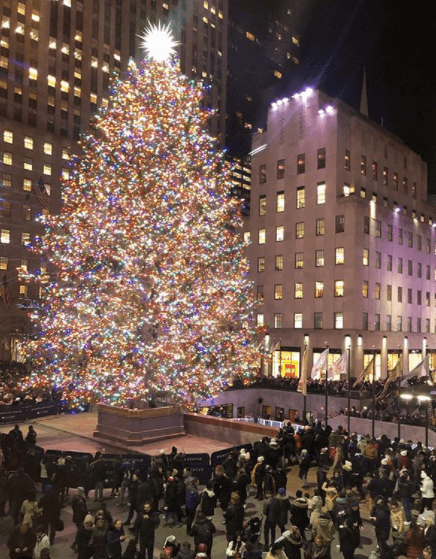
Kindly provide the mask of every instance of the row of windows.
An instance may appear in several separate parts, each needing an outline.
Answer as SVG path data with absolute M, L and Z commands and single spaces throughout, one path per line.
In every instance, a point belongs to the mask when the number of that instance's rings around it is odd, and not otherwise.
M 335 250 L 335 265 L 343 265 L 345 262 L 345 251 L 344 247 L 337 247 Z M 315 263 L 316 267 L 323 267 L 325 264 L 324 250 L 315 250 Z M 295 254 L 295 269 L 301 269 L 304 265 L 304 252 L 300 252 Z M 274 260 L 275 264 L 275 271 L 282 271 L 284 268 L 284 259 L 283 255 L 276 255 Z M 257 272 L 264 272 L 266 267 L 266 258 L 263 256 L 257 258 Z
M 381 319 L 380 314 L 374 314 L 374 322 L 370 329 L 369 318 L 368 313 L 362 313 L 362 330 L 366 331 L 371 330 L 378 331 L 382 330 L 389 331 L 393 331 L 392 315 L 386 315 L 384 328 L 381 328 Z M 344 329 L 344 318 L 342 312 L 335 312 L 333 316 L 334 329 Z M 313 329 L 323 329 L 323 312 L 315 312 L 313 315 Z M 299 329 L 303 328 L 303 313 L 297 312 L 293 314 L 293 327 Z M 274 328 L 283 328 L 283 313 L 274 313 Z M 403 315 L 398 315 L 396 320 L 395 331 L 399 332 L 403 332 Z M 423 325 L 421 317 L 416 317 L 415 332 L 419 333 L 423 332 Z M 258 313 L 256 317 L 257 324 L 260 326 L 265 326 L 265 317 L 264 313 Z M 406 332 L 413 332 L 413 319 L 409 316 L 407 319 Z M 424 327 L 426 333 L 431 333 L 431 320 L 426 317 Z M 436 334 L 436 319 L 434 325 L 434 331 Z M 305 328 L 309 327 L 305 323 Z
M 8 173 L 3 173 L 2 177 L 2 181 L 0 185 L 8 188 L 12 188 L 13 182 L 12 176 Z M 32 191 L 32 186 L 34 182 L 33 180 L 24 177 L 22 184 L 23 190 L 28 192 Z M 44 182 L 44 184 L 47 194 L 50 195 L 51 193 L 51 184 Z M 69 169 L 64 169 L 61 176 L 65 179 L 69 178 Z
M 317 150 L 317 170 L 326 168 L 326 147 Z M 297 175 L 306 173 L 306 154 L 299 154 L 297 157 Z M 279 180 L 285 178 L 285 159 L 279 159 L 276 165 L 276 178 Z M 262 163 L 259 167 L 259 184 L 264 184 L 267 180 L 267 165 Z M 360 165 L 360 174 L 367 177 L 367 157 L 361 154 Z M 344 159 L 344 167 L 346 171 L 351 171 L 351 154 L 349 150 L 345 150 Z M 379 170 L 377 161 L 373 161 L 371 167 L 371 176 L 373 181 L 378 181 Z M 389 186 L 389 171 L 388 167 L 384 166 L 382 172 L 382 182 L 383 186 Z M 392 177 L 392 184 L 394 192 L 399 190 L 399 176 L 398 172 L 393 172 Z M 409 187 L 408 178 L 404 176 L 402 179 L 402 190 L 405 195 L 409 195 Z M 412 195 L 415 200 L 417 197 L 416 182 L 412 184 Z
M 34 138 L 26 135 L 23 139 L 23 145 L 25 149 L 30 150 L 34 150 L 35 145 Z M 14 144 L 14 132 L 10 130 L 3 130 L 3 142 L 10 144 Z M 53 155 L 53 144 L 50 142 L 44 141 L 42 145 L 43 153 L 46 155 Z M 64 147 L 62 150 L 62 159 L 66 160 L 70 159 L 68 148 Z
M 334 288 L 334 297 L 343 297 L 345 285 L 344 280 L 335 280 L 333 284 Z M 294 299 L 303 299 L 303 291 L 304 293 L 303 283 L 297 281 L 294 285 Z M 316 281 L 315 284 L 314 294 L 316 298 L 322 298 L 324 295 L 324 281 Z M 274 284 L 274 300 L 283 300 L 283 284 Z M 259 302 L 264 302 L 265 297 L 264 294 L 264 285 L 257 285 L 257 298 Z
M 10 218 L 12 214 L 11 203 L 9 200 L 4 200 L 0 199 L 0 217 Z M 31 206 L 27 205 L 21 205 L 21 218 L 26 221 L 31 221 L 32 217 L 32 211 Z
M 421 305 L 423 304 L 423 292 L 417 289 L 415 301 L 413 299 L 413 290 L 410 288 L 407 289 L 407 303 Z M 374 299 L 381 299 L 382 290 L 381 288 L 381 284 L 376 282 L 374 285 Z M 367 280 L 363 280 L 362 289 L 362 296 L 367 299 L 369 295 L 369 283 Z M 393 294 L 392 285 L 387 284 L 385 293 L 387 301 L 391 302 L 393 299 Z M 397 287 L 397 303 L 403 303 L 403 287 Z M 424 304 L 429 307 L 431 300 L 431 293 L 426 290 Z M 434 296 L 434 305 L 436 308 L 436 293 Z
M 8 229 L 0 229 L 0 243 L 5 244 L 10 244 L 11 240 L 11 231 Z M 22 232 L 21 235 L 21 244 L 25 246 L 29 245 L 31 242 L 31 234 L 27 232 Z
M 340 215 L 335 217 L 335 233 L 343 233 L 345 230 L 345 215 Z M 325 226 L 325 218 L 318 218 L 315 223 L 315 228 L 316 236 L 324 236 L 326 231 Z M 305 222 L 299 222 L 295 224 L 295 238 L 300 239 L 304 238 L 305 232 Z M 276 241 L 284 241 L 284 226 L 280 226 L 276 226 L 275 233 Z M 266 228 L 262 228 L 258 230 L 258 244 L 266 244 Z M 251 242 L 251 236 L 249 232 L 244 232 L 244 238 L 245 242 Z
M 11 263 L 8 256 L 0 256 L 0 270 L 7 271 Z M 19 268 L 27 272 L 29 269 L 29 259 L 21 259 Z M 41 265 L 39 270 L 41 275 L 45 275 L 47 272 L 47 268 L 45 265 Z M 18 261 L 14 258 L 12 263 L 16 264 Z M 16 265 L 15 264 L 15 268 L 18 268 Z

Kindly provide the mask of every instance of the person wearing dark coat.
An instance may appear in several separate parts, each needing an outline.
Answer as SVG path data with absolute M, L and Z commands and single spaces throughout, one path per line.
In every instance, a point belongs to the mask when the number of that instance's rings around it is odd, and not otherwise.
M 23 557 L 33 557 L 33 553 L 36 542 L 36 535 L 34 530 L 25 523 L 21 523 L 19 526 L 15 527 L 8 540 L 7 545 L 9 549 L 9 553 L 10 559 L 20 559 Z
M 302 493 L 299 489 L 296 493 L 296 497 L 292 502 L 290 511 L 291 515 L 291 523 L 299 528 L 300 534 L 304 534 L 304 532 L 309 523 L 308 510 L 308 503 L 307 499 L 303 497 Z
M 27 443 L 34 445 L 36 444 L 37 434 L 32 425 L 31 424 L 28 428 L 28 432 L 25 439 Z
M 217 503 L 217 498 L 214 492 L 212 487 L 212 483 L 209 482 L 206 486 L 201 495 L 200 502 L 200 511 L 207 517 L 213 517 Z
M 345 519 L 344 524 L 341 524 L 338 528 L 339 535 L 340 549 L 345 559 L 354 559 L 355 550 L 358 548 L 360 541 L 360 528 L 357 522 L 356 522 L 350 517 Z
M 155 494 L 155 491 L 153 483 L 147 479 L 144 479 L 140 481 L 137 491 L 137 503 L 138 511 L 142 510 L 142 508 L 145 502 L 153 502 Z
M 9 515 L 14 519 L 14 524 L 18 524 L 20 510 L 23 502 L 26 498 L 27 494 L 36 493 L 36 487 L 34 482 L 30 476 L 25 472 L 23 467 L 20 465 L 16 471 L 9 472 L 7 480 L 7 493 L 9 497 Z
M 44 527 L 44 531 L 49 537 L 52 545 L 55 537 L 56 527 L 59 520 L 61 511 L 61 507 L 58 495 L 49 484 L 44 489 L 44 494 L 39 501 L 39 507 L 43 509 L 42 516 L 42 524 Z
M 295 526 L 291 526 L 289 530 L 284 532 L 282 535 L 275 543 L 276 544 L 280 543 L 287 558 L 288 559 L 301 559 L 301 550 L 303 542 L 299 529 Z
M 71 505 L 73 513 L 73 521 L 76 525 L 77 528 L 82 524 L 88 512 L 88 508 L 86 500 L 84 493 L 84 487 L 77 487 L 77 494 L 73 496 Z
M 132 519 L 135 511 L 138 511 L 138 502 L 137 498 L 139 483 L 139 477 L 134 473 L 130 482 L 128 486 L 128 494 L 129 510 L 128 517 L 124 525 L 129 526 Z
M 263 510 L 263 514 L 265 519 L 264 524 L 264 549 L 269 549 L 269 537 L 271 534 L 271 542 L 274 543 L 276 536 L 276 526 L 279 525 L 281 518 L 281 507 L 280 500 L 276 496 L 272 496 L 264 503 Z
M 108 559 L 122 559 L 122 543 L 126 538 L 124 532 L 123 525 L 121 520 L 117 519 L 114 524 L 109 530 L 107 534 L 106 547 L 105 554 Z
M 384 552 L 386 548 L 386 543 L 389 538 L 390 534 L 391 520 L 390 515 L 390 511 L 383 497 L 376 498 L 376 501 L 370 519 L 374 524 L 377 541 L 381 555 L 381 559 L 384 559 Z
M 182 524 L 181 509 L 181 504 L 179 500 L 176 483 L 174 477 L 170 476 L 167 481 L 167 486 L 165 492 L 165 503 L 164 507 L 165 513 L 165 521 L 163 525 L 164 527 L 169 523 L 170 516 L 174 522 L 176 518 L 180 526 Z
M 250 478 L 247 472 L 243 467 L 238 472 L 237 476 L 234 482 L 234 487 L 235 491 L 239 494 L 240 498 L 242 504 L 245 504 L 247 497 L 247 487 L 250 482 Z
M 238 532 L 242 531 L 243 526 L 244 514 L 244 510 L 243 506 L 240 502 L 240 499 L 238 495 L 235 495 L 231 498 L 230 505 L 223 514 L 225 521 L 227 542 L 235 541 L 237 536 Z
M 135 527 L 135 536 L 140 545 L 139 559 L 145 559 L 147 554 L 147 559 L 153 559 L 153 552 L 155 535 L 155 531 L 158 526 L 160 521 L 158 512 L 152 510 L 152 506 L 150 502 L 146 502 L 143 506 L 143 510 L 139 517 Z
M 325 543 L 325 538 L 321 535 L 317 535 L 309 546 L 307 550 L 305 555 L 306 559 L 330 559 L 331 555 L 330 546 Z
M 200 544 L 205 544 L 207 547 L 207 552 L 210 557 L 213 541 L 213 534 L 217 531 L 214 525 L 203 513 L 199 513 L 197 519 L 196 523 L 192 527 L 189 536 L 194 537 L 195 548 L 198 549 Z
M 188 542 L 183 542 L 181 545 L 180 549 L 176 557 L 176 559 L 195 559 L 196 553 L 195 551 L 191 549 L 191 544 Z
M 397 487 L 398 495 L 401 500 L 404 510 L 407 523 L 410 522 L 412 518 L 412 493 L 413 487 L 408 474 L 407 471 L 401 471 L 397 483 Z
M 277 494 L 277 499 L 279 500 L 280 510 L 280 518 L 278 524 L 282 534 L 285 530 L 285 528 L 288 523 L 288 516 L 291 509 L 291 504 L 289 499 L 286 493 L 286 489 L 283 487 L 279 487 Z
M 91 542 L 92 533 L 94 525 L 92 516 L 89 513 L 85 518 L 83 524 L 79 526 L 75 539 L 75 548 L 78 553 L 77 559 L 90 559 L 93 554 L 93 549 L 90 542 Z

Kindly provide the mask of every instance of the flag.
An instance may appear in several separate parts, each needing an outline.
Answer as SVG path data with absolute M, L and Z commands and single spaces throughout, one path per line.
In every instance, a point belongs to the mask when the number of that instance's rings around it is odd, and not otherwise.
M 372 370 L 374 362 L 374 357 L 372 357 L 366 366 L 362 371 L 354 383 L 352 388 L 355 388 L 361 383 L 368 377 L 369 377 L 372 372 Z
M 392 370 L 388 372 L 388 376 L 386 380 L 385 385 L 381 393 L 377 396 L 376 400 L 382 399 L 387 394 L 390 384 L 394 381 L 402 376 L 402 357 L 401 355 L 395 366 Z
M 280 350 L 281 346 L 281 340 L 278 341 L 278 342 L 274 344 L 274 340 L 273 343 L 271 346 L 269 353 L 272 355 L 276 350 Z
M 311 372 L 311 379 L 320 377 L 320 371 L 327 368 L 329 350 L 328 348 L 322 352 L 313 366 Z
M 412 378 L 417 377 L 429 376 L 429 356 L 426 356 L 414 369 L 404 376 L 400 387 L 404 387 L 408 385 L 407 381 Z
M 42 177 L 40 177 L 37 183 L 33 185 L 34 190 L 37 198 L 41 205 L 47 210 L 49 209 L 49 197 Z
M 342 374 L 346 374 L 348 371 L 348 357 L 347 352 L 344 352 L 332 365 L 328 370 L 328 376 L 332 378 L 336 377 Z
M 3 280 L 3 284 L 1 292 L 1 295 L 3 299 L 4 303 L 7 308 L 9 308 L 10 304 L 8 282 L 6 274 L 4 274 Z
M 303 354 L 302 361 L 301 372 L 299 381 L 297 389 L 297 391 L 302 393 L 305 397 L 307 394 L 307 383 L 308 361 L 308 353 L 307 349 L 305 349 Z

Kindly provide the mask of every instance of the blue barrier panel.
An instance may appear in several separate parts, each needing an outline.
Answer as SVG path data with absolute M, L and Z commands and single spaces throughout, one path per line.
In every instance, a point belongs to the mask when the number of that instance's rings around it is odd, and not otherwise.
M 182 460 L 184 466 L 188 466 L 191 467 L 191 464 L 202 465 L 209 465 L 210 463 L 210 458 L 209 454 L 205 453 L 198 453 L 194 454 L 185 454 L 183 459 Z
M 191 471 L 191 475 L 198 478 L 201 485 L 205 485 L 211 480 L 212 476 L 213 468 L 209 465 L 194 464 L 190 465 Z
M 211 458 L 211 464 L 215 469 L 215 466 L 221 464 L 232 451 L 236 451 L 239 456 L 239 452 L 242 448 L 247 451 L 252 451 L 252 443 L 247 444 L 234 446 L 223 450 L 212 453 Z

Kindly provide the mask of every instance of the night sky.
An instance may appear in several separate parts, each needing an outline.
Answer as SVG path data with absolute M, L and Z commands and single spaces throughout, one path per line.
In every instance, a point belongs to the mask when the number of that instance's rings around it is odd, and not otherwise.
M 358 109 L 361 95 L 363 68 L 366 67 L 369 114 L 370 118 L 380 124 L 383 117 L 383 126 L 400 137 L 408 146 L 419 154 L 429 166 L 429 193 L 436 193 L 436 78 L 434 58 L 436 51 L 436 7 L 430 8 L 418 2 L 411 3 L 376 0 L 303 0 L 305 12 L 302 17 L 301 62 L 297 78 L 290 86 L 290 93 L 306 85 L 312 85 Z

